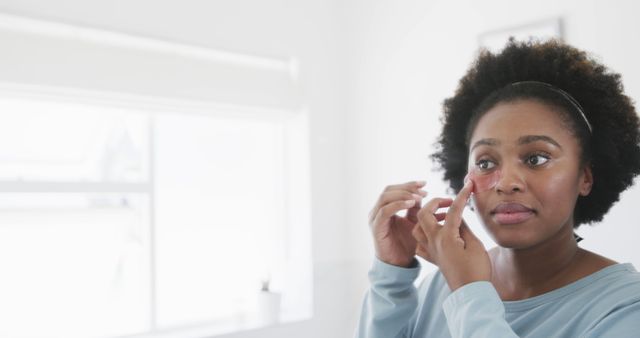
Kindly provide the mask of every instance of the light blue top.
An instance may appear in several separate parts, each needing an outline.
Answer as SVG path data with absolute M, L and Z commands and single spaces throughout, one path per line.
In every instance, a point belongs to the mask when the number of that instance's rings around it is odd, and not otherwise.
M 640 275 L 630 263 L 612 265 L 565 286 L 541 295 L 518 301 L 502 301 L 492 284 L 488 282 L 472 282 L 451 293 L 441 272 L 432 273 L 416 288 L 413 283 L 419 274 L 420 266 L 405 268 L 390 265 L 376 259 L 369 273 L 371 286 L 365 297 L 356 334 L 357 338 L 390 338 L 489 337 L 493 338 L 532 337 L 548 338 L 553 337 L 598 337 L 603 338 L 640 337 Z

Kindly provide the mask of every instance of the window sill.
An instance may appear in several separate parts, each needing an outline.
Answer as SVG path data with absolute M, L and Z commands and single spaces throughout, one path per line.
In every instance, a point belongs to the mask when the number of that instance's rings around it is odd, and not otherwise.
M 272 323 L 261 323 L 258 319 L 236 320 L 232 320 L 198 324 L 193 325 L 186 327 L 167 328 L 145 333 L 122 336 L 117 338 L 209 338 L 221 335 L 242 332 L 242 331 L 257 330 L 278 326 L 285 325 L 307 321 L 312 319 L 311 314 L 305 315 L 291 316 L 288 318 L 283 314 L 284 319 L 278 322 Z

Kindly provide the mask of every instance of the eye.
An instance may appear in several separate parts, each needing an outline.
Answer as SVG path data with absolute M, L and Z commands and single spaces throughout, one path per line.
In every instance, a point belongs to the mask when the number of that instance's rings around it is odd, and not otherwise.
M 495 163 L 490 160 L 486 159 L 481 159 L 476 162 L 476 166 L 482 171 L 484 171 L 492 169 L 494 166 L 495 168 Z
M 544 154 L 532 154 L 525 159 L 525 163 L 528 165 L 533 167 L 542 165 L 549 161 L 549 156 Z

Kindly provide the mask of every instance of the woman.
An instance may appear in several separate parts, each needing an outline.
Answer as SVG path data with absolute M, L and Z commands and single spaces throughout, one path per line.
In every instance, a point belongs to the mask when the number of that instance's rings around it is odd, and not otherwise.
M 631 101 L 623 92 L 620 77 L 581 51 L 557 41 L 518 43 L 512 40 L 499 55 L 484 51 L 461 80 L 455 95 L 444 102 L 444 126 L 434 158 L 444 170 L 444 177 L 457 193 L 456 199 L 434 198 L 421 205 L 426 194 L 424 181 L 387 186 L 369 216 L 377 256 L 369 274 L 371 285 L 365 299 L 356 337 L 636 337 L 640 329 L 640 275 L 631 264 L 617 262 L 579 247 L 579 237 L 572 231 L 583 224 L 599 221 L 640 172 L 640 122 Z M 462 220 L 462 212 L 468 201 L 498 246 L 487 251 Z M 413 283 L 420 272 L 416 254 L 439 267 L 415 289 Z M 395 214 L 406 209 L 405 218 Z

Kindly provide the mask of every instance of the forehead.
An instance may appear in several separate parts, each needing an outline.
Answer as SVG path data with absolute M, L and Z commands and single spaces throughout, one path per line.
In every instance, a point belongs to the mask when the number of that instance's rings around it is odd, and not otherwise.
M 518 101 L 498 104 L 489 110 L 481 117 L 471 135 L 470 144 L 473 144 L 480 139 L 491 138 L 500 140 L 507 143 L 514 142 L 524 135 L 543 135 L 548 136 L 561 143 L 568 143 L 577 145 L 577 141 L 570 132 L 562 118 L 559 111 L 548 105 L 532 100 L 520 100 Z

